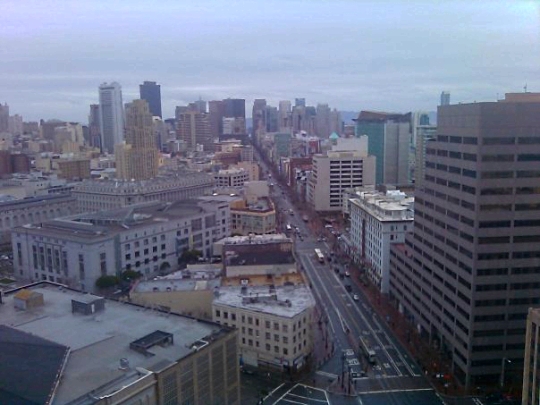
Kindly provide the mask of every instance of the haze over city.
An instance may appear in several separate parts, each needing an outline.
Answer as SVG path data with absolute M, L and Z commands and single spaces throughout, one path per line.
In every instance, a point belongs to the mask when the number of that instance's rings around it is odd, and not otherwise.
M 537 1 L 418 2 L 396 1 L 373 2 L 359 1 L 207 1 L 203 2 L 167 1 L 152 3 L 147 1 L 89 2 L 6 0 L 0 18 L 0 33 L 3 38 L 0 83 L 2 102 L 7 101 L 13 113 L 18 113 L 28 120 L 55 118 L 86 122 L 89 104 L 98 102 L 97 88 L 101 82 L 117 81 L 121 84 L 126 102 L 138 97 L 138 84 L 145 80 L 156 80 L 161 84 L 164 117 L 173 117 L 175 106 L 200 98 L 207 100 L 240 97 L 250 106 L 254 98 L 265 98 L 275 106 L 279 100 L 305 97 L 311 105 L 322 102 L 342 110 L 378 109 L 388 111 L 435 110 L 441 90 L 451 91 L 453 103 L 494 100 L 508 91 L 538 90 L 540 86 L 539 64 L 540 46 L 539 24 L 540 10 Z

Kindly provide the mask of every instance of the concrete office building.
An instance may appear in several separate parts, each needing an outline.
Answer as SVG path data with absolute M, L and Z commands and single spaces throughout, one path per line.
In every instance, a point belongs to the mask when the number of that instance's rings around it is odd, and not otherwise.
M 242 118 L 245 120 L 246 116 L 245 111 L 245 99 L 233 99 L 229 98 L 223 100 L 224 110 L 224 117 L 231 118 Z
M 240 397 L 237 332 L 233 329 L 207 321 L 198 320 L 163 311 L 147 311 L 137 305 L 115 301 L 65 288 L 56 284 L 44 282 L 11 291 L 4 295 L 4 305 L 0 305 L 0 353 L 3 359 L 8 359 L 3 365 L 3 388 L 0 394 L 0 401 L 6 404 L 99 405 L 114 404 L 119 405 L 218 404 L 241 405 Z M 30 302 L 34 305 L 31 309 L 19 309 Z
M 250 201 L 243 200 L 231 202 L 231 231 L 233 234 L 246 235 L 252 234 L 256 235 L 271 234 L 276 233 L 276 214 L 274 205 L 270 198 L 263 197 Z
M 144 83 L 139 86 L 140 95 L 140 99 L 147 101 L 151 115 L 156 116 L 162 118 L 161 93 L 161 86 L 152 81 L 144 81 Z
M 187 111 L 179 114 L 177 118 L 177 128 L 178 138 L 186 143 L 188 150 L 192 151 L 196 150 L 197 145 L 202 145 L 204 151 L 213 151 L 213 147 L 214 139 L 210 127 L 209 118 L 208 114 L 195 111 Z
M 217 139 L 222 134 L 223 130 L 223 117 L 225 116 L 224 105 L 223 100 L 214 100 L 208 102 L 208 116 L 210 128 L 210 132 L 213 139 Z
M 102 151 L 113 154 L 115 145 L 121 143 L 124 139 L 124 115 L 121 86 L 114 81 L 112 84 L 104 83 L 99 86 L 99 102 L 100 108 L 99 112 L 100 118 L 100 126 Z
M 426 150 L 429 141 L 436 138 L 437 127 L 429 125 L 419 125 L 416 129 L 416 133 L 415 156 L 413 169 L 414 169 L 413 173 L 412 173 L 415 184 L 417 187 L 421 187 L 424 178 L 425 172 Z
M 283 100 L 279 102 L 279 113 L 278 111 L 279 119 L 279 126 L 278 131 L 285 131 L 292 126 L 291 107 L 291 102 L 288 100 Z
M 524 363 L 523 385 L 522 400 L 522 405 L 537 405 L 540 401 L 540 308 L 529 308 L 526 331 Z M 504 375 L 502 375 L 501 380 L 504 386 Z
M 330 129 L 330 120 L 331 110 L 327 104 L 318 104 L 316 108 L 315 127 L 315 135 L 321 138 L 328 138 L 332 132 Z
M 413 198 L 397 190 L 390 190 L 385 193 L 378 192 L 372 187 L 356 192 L 356 197 L 350 198 L 350 235 L 356 258 L 366 270 L 366 274 L 382 293 L 389 293 L 389 276 L 390 248 L 392 244 L 404 242 L 406 233 L 411 232 L 413 225 Z
M 341 211 L 343 204 L 343 194 L 346 189 L 351 188 L 375 184 L 375 157 L 367 155 L 366 151 L 328 151 L 327 154 L 317 154 L 313 156 L 312 163 L 312 172 L 308 184 L 308 202 L 314 210 L 319 212 L 332 211 Z
M 121 180 L 148 180 L 156 177 L 158 173 L 158 151 L 155 144 L 152 116 L 150 112 L 148 103 L 144 100 L 134 100 L 133 102 L 126 104 L 126 116 L 125 143 L 115 145 L 116 177 Z
M 8 132 L 9 128 L 9 115 L 10 117 L 9 110 L 9 106 L 6 102 L 2 105 L 0 102 L 0 133 L 3 133 Z
M 89 142 L 90 146 L 101 149 L 101 129 L 100 108 L 99 104 L 90 104 L 90 110 L 88 122 L 89 136 Z
M 376 184 L 406 184 L 410 182 L 409 162 L 411 133 L 410 128 L 411 114 L 392 114 L 379 112 L 361 111 L 356 121 L 356 136 L 368 135 L 369 141 L 369 145 L 368 154 L 376 157 Z
M 214 186 L 214 179 L 207 173 L 187 172 L 176 172 L 163 177 L 158 177 L 151 180 L 131 181 L 105 180 L 87 180 L 75 185 L 72 194 L 77 200 L 77 208 L 79 212 L 89 212 L 113 209 L 144 202 L 157 201 L 176 201 L 190 199 L 211 193 Z
M 180 257 L 185 250 L 199 249 L 206 258 L 211 256 L 212 243 L 230 234 L 230 209 L 228 204 L 218 201 L 181 201 L 173 203 L 153 203 L 141 204 L 110 211 L 76 215 L 15 228 L 12 232 L 12 242 L 15 274 L 22 279 L 36 281 L 55 281 L 83 291 L 93 291 L 97 278 L 107 275 L 117 275 L 126 270 L 136 270 L 147 276 L 158 274 L 160 267 L 166 263 L 173 269 L 177 266 Z
M 239 352 L 242 363 L 257 367 L 271 367 L 282 371 L 294 372 L 302 369 L 313 350 L 313 335 L 312 326 L 315 320 L 313 312 L 315 301 L 309 288 L 303 284 L 278 287 L 256 286 L 247 286 L 221 287 L 213 303 L 213 321 L 228 326 L 235 327 L 239 332 Z
M 516 370 L 523 361 L 525 326 L 528 308 L 540 303 L 538 252 L 540 218 L 537 207 L 540 203 L 539 185 L 540 171 L 540 102 L 513 102 L 505 101 L 444 106 L 439 108 L 437 138 L 427 146 L 425 176 L 422 187 L 416 191 L 414 232 L 406 236 L 405 244 L 392 246 L 390 270 L 390 293 L 419 330 L 431 337 L 451 359 L 453 374 L 467 387 L 499 382 L 502 358 L 512 362 L 506 369 L 508 378 L 516 381 Z
M 252 110 L 252 133 L 256 134 L 257 133 L 265 133 L 267 128 L 266 110 L 267 106 L 265 99 L 255 99 Z

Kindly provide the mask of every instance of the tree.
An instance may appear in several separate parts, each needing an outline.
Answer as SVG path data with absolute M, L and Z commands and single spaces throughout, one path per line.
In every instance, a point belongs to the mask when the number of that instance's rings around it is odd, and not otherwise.
M 186 250 L 182 253 L 181 258 L 182 261 L 187 263 L 191 263 L 196 262 L 198 258 L 202 256 L 202 252 L 201 252 L 197 250 L 193 249 L 191 250 Z
M 142 273 L 139 271 L 129 270 L 125 270 L 125 271 L 121 273 L 121 279 L 125 281 L 129 281 L 138 279 L 142 277 Z
M 99 277 L 96 281 L 96 287 L 100 288 L 101 289 L 105 289 L 113 287 L 119 284 L 120 280 L 117 276 L 113 275 L 106 275 Z

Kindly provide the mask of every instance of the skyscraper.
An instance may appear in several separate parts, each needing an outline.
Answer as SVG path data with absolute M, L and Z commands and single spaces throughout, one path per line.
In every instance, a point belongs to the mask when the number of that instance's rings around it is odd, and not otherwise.
M 102 152 L 114 153 L 114 148 L 116 144 L 122 143 L 124 136 L 124 112 L 123 107 L 121 86 L 118 83 L 114 82 L 110 84 L 104 83 L 99 86 L 100 125 Z
M 0 133 L 5 132 L 7 132 L 9 127 L 9 107 L 7 103 L 3 104 L 5 105 L 0 104 Z
M 148 81 L 144 81 L 143 85 L 139 85 L 140 93 L 140 98 L 147 101 L 149 105 L 151 116 L 157 116 L 162 117 L 161 96 L 160 85 L 156 84 L 156 82 Z
M 376 184 L 406 184 L 410 181 L 409 176 L 410 126 L 411 114 L 392 114 L 379 112 L 361 111 L 356 121 L 356 136 L 367 135 L 369 139 L 369 154 L 376 156 Z
M 332 132 L 330 130 L 330 115 L 331 111 L 328 104 L 318 104 L 316 108 L 315 129 L 315 135 L 322 138 L 328 138 Z
M 283 100 L 279 102 L 279 129 L 277 130 L 284 131 L 292 126 L 291 113 L 291 102 L 288 100 Z
M 88 123 L 89 139 L 90 146 L 101 149 L 101 137 L 100 108 L 99 104 L 91 104 L 90 107 L 89 119 Z
M 221 100 L 214 100 L 208 102 L 208 108 L 209 114 L 208 118 L 210 127 L 210 131 L 212 138 L 218 138 L 223 132 L 223 118 L 225 115 L 224 106 L 224 102 Z
M 115 153 L 117 173 L 116 174 L 117 178 L 125 180 L 147 180 L 156 177 L 158 172 L 158 151 L 155 144 L 155 139 L 153 129 L 152 115 L 150 112 L 148 103 L 144 100 L 135 100 L 131 103 L 126 104 L 126 131 L 125 144 L 116 145 Z
M 415 221 L 413 233 L 408 235 L 404 244 L 391 250 L 390 294 L 397 299 L 400 308 L 421 332 L 429 337 L 452 361 L 453 374 L 468 388 L 488 383 L 499 383 L 506 359 L 513 363 L 506 367 L 506 376 L 520 379 L 522 371 L 526 318 L 529 307 L 540 304 L 539 230 L 540 182 L 540 102 L 510 102 L 506 101 L 439 106 L 436 139 L 428 142 L 423 186 L 415 190 Z M 518 365 L 519 375 L 514 374 Z
M 224 108 L 224 117 L 231 118 L 245 118 L 245 99 L 233 99 L 229 98 L 223 100 Z
M 204 151 L 213 151 L 214 147 L 213 146 L 214 138 L 211 132 L 209 120 L 209 114 L 201 113 L 194 111 L 187 111 L 179 115 L 177 123 L 178 137 L 185 142 L 188 150 L 195 150 L 198 145 L 202 145 Z
M 306 107 L 306 102 L 305 98 L 295 98 L 295 107 Z
M 440 106 L 443 106 L 450 105 L 450 93 L 445 91 L 444 90 L 441 94 L 440 99 Z
M 253 134 L 257 134 L 257 133 L 262 131 L 262 133 L 266 132 L 266 107 L 267 107 L 265 99 L 255 99 L 254 102 L 252 112 L 252 118 Z

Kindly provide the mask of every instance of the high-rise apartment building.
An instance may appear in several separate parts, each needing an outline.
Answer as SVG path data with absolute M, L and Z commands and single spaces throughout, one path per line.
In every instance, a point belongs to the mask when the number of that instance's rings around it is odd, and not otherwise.
M 148 180 L 157 176 L 158 172 L 158 151 L 155 144 L 152 116 L 149 109 L 149 104 L 144 100 L 134 100 L 133 102 L 126 104 L 126 118 L 125 143 L 116 145 L 115 153 L 116 167 L 116 178 L 124 180 Z
M 202 145 L 205 152 L 206 151 L 213 151 L 213 143 L 214 139 L 210 130 L 209 115 L 204 113 L 200 113 L 195 111 L 187 111 L 180 114 L 178 118 L 177 125 L 178 137 L 186 143 L 188 150 L 195 150 L 197 145 Z
M 210 132 L 213 139 L 218 138 L 223 132 L 223 119 L 225 115 L 224 106 L 224 102 L 221 100 L 214 100 L 208 102 L 208 116 L 210 128 Z
M 442 93 L 441 91 L 440 102 L 440 106 L 443 106 L 450 105 L 450 93 L 445 91 L 443 91 Z
M 361 111 L 356 121 L 356 136 L 367 135 L 369 139 L 369 154 L 376 157 L 376 184 L 406 184 L 410 182 L 409 164 L 410 144 L 410 128 L 411 114 L 392 114 L 379 112 Z
M 9 107 L 7 103 L 2 104 L 4 105 L 0 104 L 0 133 L 5 132 L 7 132 L 9 128 Z
M 499 382 L 502 364 L 508 359 L 513 363 L 506 368 L 507 378 L 516 378 L 515 372 L 523 362 L 525 323 L 529 306 L 540 304 L 539 261 L 540 193 L 540 102 L 504 102 L 488 102 L 443 106 L 438 108 L 438 125 L 436 138 L 427 144 L 424 184 L 415 191 L 415 221 L 413 233 L 406 236 L 405 244 L 391 248 L 390 293 L 419 330 L 430 337 L 452 359 L 452 372 L 467 387 Z
M 522 405 L 537 405 L 540 401 L 540 308 L 529 308 L 527 323 L 525 345 L 523 384 L 522 401 Z M 501 375 L 501 381 L 504 386 L 504 375 Z
M 317 154 L 313 156 L 312 173 L 308 185 L 308 201 L 315 211 L 321 212 L 330 211 L 341 211 L 343 204 L 343 197 L 345 189 L 369 185 L 373 185 L 375 181 L 375 157 L 367 155 L 366 151 L 358 150 L 330 151 L 325 154 Z
M 117 82 L 111 83 L 104 83 L 99 86 L 100 123 L 101 138 L 102 152 L 113 153 L 115 145 L 122 143 L 124 136 L 124 114 L 121 87 Z
M 144 84 L 139 85 L 140 95 L 140 99 L 145 100 L 148 102 L 151 115 L 156 116 L 162 117 L 161 98 L 161 94 L 160 85 L 156 84 L 156 82 L 150 81 L 144 81 Z

